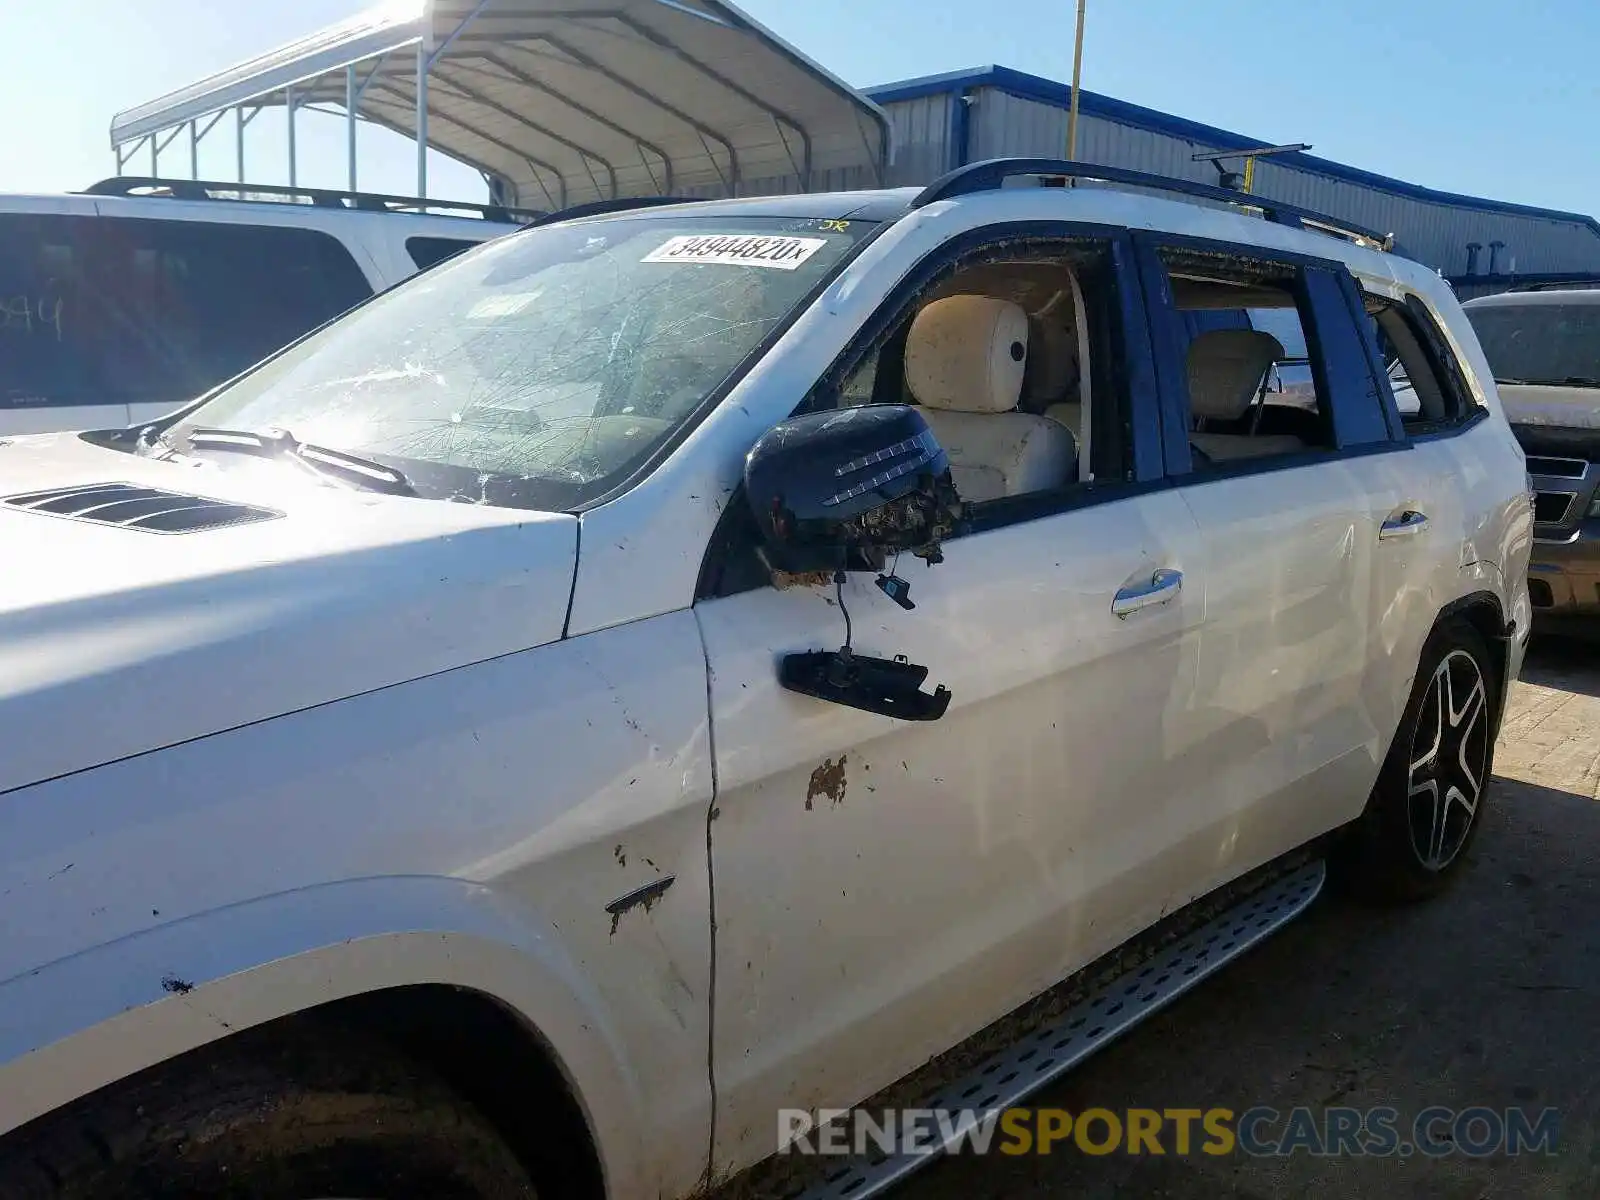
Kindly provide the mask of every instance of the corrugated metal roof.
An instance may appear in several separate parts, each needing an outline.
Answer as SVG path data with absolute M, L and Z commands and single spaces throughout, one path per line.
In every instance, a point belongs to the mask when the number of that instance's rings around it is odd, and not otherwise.
M 411 136 L 417 134 L 418 52 L 428 55 L 426 133 L 429 145 L 507 182 L 522 205 L 560 207 L 598 199 L 707 190 L 735 195 L 747 181 L 865 168 L 878 178 L 888 157 L 889 125 L 879 107 L 723 0 L 412 0 L 355 18 L 115 117 L 111 133 L 114 148 L 241 103 L 279 103 L 292 85 L 296 104 L 346 102 L 347 67 L 364 62 L 356 110 L 364 118 Z
M 1262 158 L 1257 165 L 1254 190 L 1261 195 L 1394 235 L 1403 253 L 1460 281 L 1487 270 L 1516 275 L 1600 270 L 1600 225 L 1592 217 L 1433 190 L 1300 152 Z M 994 67 L 929 77 L 867 90 L 887 108 L 897 134 L 896 182 L 929 182 L 943 170 L 972 161 L 1001 156 L 1064 157 L 1070 86 L 1004 68 Z M 1081 93 L 1077 156 L 1084 161 L 1208 183 L 1217 181 L 1214 166 L 1194 155 L 1259 147 L 1263 141 L 1085 91 Z M 900 163 L 917 163 L 918 171 L 903 172 Z M 949 113 L 949 120 L 928 119 L 931 113 Z

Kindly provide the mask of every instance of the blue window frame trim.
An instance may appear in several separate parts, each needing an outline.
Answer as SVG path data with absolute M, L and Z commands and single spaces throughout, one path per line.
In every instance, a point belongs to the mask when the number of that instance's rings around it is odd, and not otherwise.
M 1356 324 L 1371 376 L 1379 390 L 1392 438 L 1399 443 L 1413 440 L 1407 432 L 1388 378 L 1374 331 L 1374 323 L 1366 312 L 1362 291 L 1350 274 L 1346 271 L 1340 281 L 1352 318 Z
M 1349 305 L 1339 278 L 1350 276 L 1341 266 L 1337 271 L 1317 267 L 1302 267 L 1300 290 L 1310 309 L 1310 326 L 1307 330 L 1308 352 L 1319 393 L 1329 401 L 1334 447 L 1339 450 L 1374 444 L 1385 445 L 1399 440 L 1389 414 L 1395 406 L 1390 390 L 1380 386 L 1372 370 L 1362 325 Z M 1363 403 L 1369 409 L 1365 418 L 1351 407 Z M 1356 422 L 1368 419 L 1369 429 L 1361 430 Z M 1369 427 L 1374 417 L 1376 428 Z

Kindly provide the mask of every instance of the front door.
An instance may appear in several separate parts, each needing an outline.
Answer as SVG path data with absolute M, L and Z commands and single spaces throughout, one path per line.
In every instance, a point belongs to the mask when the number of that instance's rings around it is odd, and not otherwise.
M 903 611 L 864 574 L 843 585 L 724 589 L 695 606 L 708 657 L 718 799 L 711 827 L 716 965 L 713 1065 L 719 1101 L 714 1168 L 737 1167 L 773 1152 L 778 1109 L 836 1107 L 860 1101 L 1034 995 L 1157 917 L 1172 868 L 1172 813 L 1182 784 L 1166 768 L 1187 740 L 1204 588 L 1193 520 L 1179 495 L 1137 475 L 1138 447 L 1080 446 L 1095 471 L 1066 460 L 1047 490 L 979 505 L 973 529 L 945 543 L 945 562 L 929 568 L 907 556 L 901 568 L 916 609 Z M 1036 352 L 1057 320 L 1070 336 L 1074 284 L 1082 282 L 1084 335 L 1057 338 L 1057 351 L 1092 345 L 1105 359 L 1032 371 L 1018 410 L 995 413 L 1001 422 L 1087 399 L 1094 429 L 1131 430 L 1139 445 L 1156 421 L 1146 339 L 1141 350 L 1142 315 L 1125 292 L 1109 246 L 1078 244 L 1075 281 L 1047 280 L 1042 249 L 1012 272 L 993 262 L 940 284 L 940 294 L 1009 295 L 1028 310 Z M 846 611 L 856 653 L 921 663 L 954 697 L 944 718 L 926 724 L 878 716 L 783 690 L 776 669 L 783 654 L 839 647 L 846 637 Z M 888 321 L 876 377 L 841 394 L 923 400 L 903 366 L 915 354 Z M 1006 468 L 959 462 L 958 479 L 1002 478 Z M 963 447 L 984 447 L 989 428 L 974 414 Z
M 1202 600 L 1192 521 L 1176 493 L 1161 491 L 955 540 L 938 568 L 908 572 L 917 609 L 905 613 L 862 576 L 843 587 L 858 652 L 925 663 L 954 696 L 944 719 L 923 724 L 876 716 L 784 691 L 774 668 L 783 653 L 839 646 L 845 625 L 833 588 L 767 588 L 703 603 L 696 608 L 708 653 L 719 800 L 712 829 L 717 951 L 714 1058 L 720 1107 L 719 1164 L 772 1152 L 773 1116 L 779 1108 L 841 1106 L 861 1099 L 1034 995 L 1125 936 L 1161 903 L 1142 887 L 1167 844 L 1172 784 L 1160 768 L 1173 740 L 1185 737 Z M 1112 607 L 1164 569 L 1184 573 L 1169 601 L 1119 618 Z

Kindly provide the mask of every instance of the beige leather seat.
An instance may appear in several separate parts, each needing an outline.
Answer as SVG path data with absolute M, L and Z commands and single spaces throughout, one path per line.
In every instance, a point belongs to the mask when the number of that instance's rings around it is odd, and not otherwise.
M 1255 402 L 1267 370 L 1286 353 L 1277 339 L 1261 331 L 1242 329 L 1205 331 L 1191 341 L 1186 362 L 1192 415 L 1202 419 L 1232 421 L 1244 416 Z M 1305 449 L 1305 442 L 1291 435 L 1256 436 L 1201 431 L 1190 434 L 1190 443 L 1212 460 L 1220 462 L 1244 458 L 1290 453 Z
M 1011 302 L 974 295 L 957 295 L 934 301 L 919 311 L 909 332 L 905 355 L 906 382 L 950 460 L 955 487 L 963 500 L 982 501 L 1063 487 L 1076 476 L 1076 444 L 1067 427 L 1045 416 L 1016 412 L 1027 361 L 1029 323 L 1023 308 Z

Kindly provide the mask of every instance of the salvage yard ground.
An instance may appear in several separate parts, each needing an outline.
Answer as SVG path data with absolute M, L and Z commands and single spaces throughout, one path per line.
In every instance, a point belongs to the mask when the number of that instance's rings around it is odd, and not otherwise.
M 1516 1200 L 1600 1196 L 1600 726 L 1600 646 L 1538 639 L 1513 697 L 1498 747 L 1489 811 L 1466 873 L 1445 897 L 1418 907 L 1384 913 L 1325 898 L 1302 920 L 1034 1100 L 1039 1107 L 1134 1109 L 1393 1105 L 1404 1126 L 1429 1106 L 1559 1109 L 1556 1155 L 1509 1158 L 1248 1158 L 1085 1156 L 1067 1146 L 1046 1157 L 952 1159 L 935 1165 L 894 1193 L 896 1200 L 1089 1200 L 1125 1196 L 1191 1200 L 1262 1200 L 1323 1194 L 1362 1200 Z

